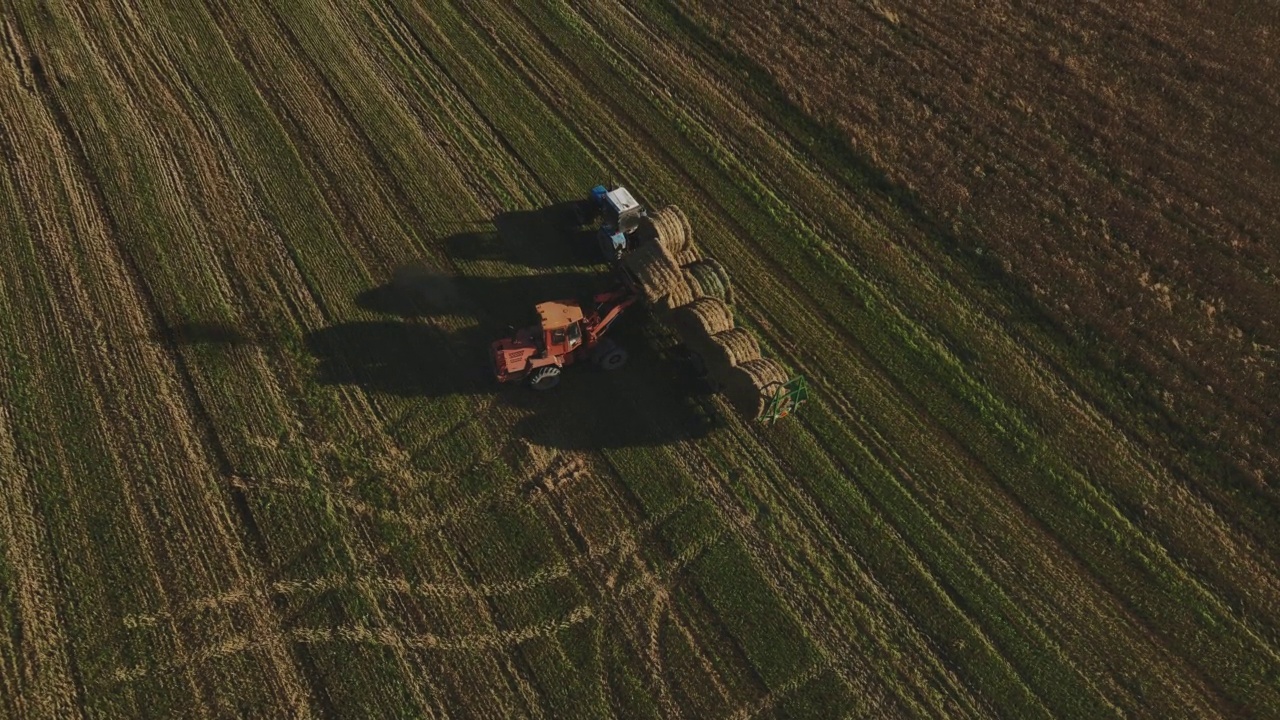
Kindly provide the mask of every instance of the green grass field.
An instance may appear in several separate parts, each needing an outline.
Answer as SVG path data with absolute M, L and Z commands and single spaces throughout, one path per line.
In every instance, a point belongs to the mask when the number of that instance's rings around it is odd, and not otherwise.
M 296 2 L 20 1 L 5 6 L 0 91 L 0 644 L 0 717 L 1088 717 L 1263 717 L 1280 711 L 1280 505 L 1271 486 L 1243 490 L 1219 483 L 1217 445 L 1198 456 L 1163 442 L 1122 374 L 1099 368 L 1080 331 L 1054 322 L 922 219 L 920 204 L 787 94 L 698 10 L 654 0 Z M 755 331 L 767 353 L 809 378 L 813 401 L 773 427 L 738 418 L 720 397 L 698 394 L 666 353 L 673 338 L 644 311 L 619 321 L 632 362 L 616 374 L 573 369 L 552 395 L 496 386 L 486 374 L 486 343 L 529 319 L 533 303 L 609 282 L 542 209 L 580 198 L 597 182 L 626 184 L 651 207 L 677 202 L 692 220 L 696 242 L 733 277 L 737 322 Z M 450 276 L 447 311 L 395 300 L 395 278 L 410 267 Z

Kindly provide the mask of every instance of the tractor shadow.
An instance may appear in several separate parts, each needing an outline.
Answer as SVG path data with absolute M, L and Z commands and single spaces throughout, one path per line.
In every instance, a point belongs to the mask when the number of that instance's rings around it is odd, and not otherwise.
M 535 268 L 574 267 L 600 264 L 601 260 L 595 241 L 595 229 L 588 229 L 580 223 L 578 213 L 580 200 L 560 202 L 537 209 L 498 213 L 492 220 L 493 229 L 464 232 L 449 236 L 444 241 L 446 251 L 451 258 L 462 261 L 494 261 Z
M 316 377 L 321 384 L 357 386 L 369 392 L 401 396 L 436 397 L 463 394 L 478 394 L 490 391 L 484 352 L 488 335 L 479 326 L 451 333 L 429 324 L 387 320 L 346 322 L 308 333 L 305 338 L 306 347 L 316 360 Z
M 514 432 L 534 444 L 565 449 L 596 449 L 662 445 L 703 436 L 718 422 L 684 366 L 653 346 L 646 328 L 651 321 L 641 308 L 628 313 L 611 328 L 610 335 L 628 349 L 631 358 L 625 367 L 609 373 L 587 363 L 566 369 L 560 387 L 542 393 L 520 384 L 498 384 L 489 363 L 490 342 L 511 332 L 508 323 L 523 327 L 534 323 L 533 304 L 558 297 L 588 300 L 592 292 L 609 288 L 608 277 L 590 273 L 561 273 L 503 278 L 449 277 L 419 265 L 398 269 L 390 282 L 357 295 L 356 304 L 388 319 L 346 322 L 309 333 L 304 342 L 316 361 L 316 377 L 322 384 L 355 386 L 370 392 L 406 397 L 435 398 L 456 395 L 495 396 L 502 406 L 517 409 Z M 471 316 L 478 322 L 461 330 L 447 330 L 437 325 L 433 316 Z
M 507 403 L 530 412 L 516 423 L 516 433 L 533 444 L 569 450 L 588 450 L 656 446 L 704 437 L 722 423 L 704 388 L 685 366 L 665 353 L 653 350 L 639 327 L 632 324 L 613 335 L 630 353 L 628 364 L 621 369 L 607 372 L 591 366 L 567 369 L 559 386 L 552 391 L 538 392 L 522 387 L 503 398 Z
M 356 298 L 357 305 L 371 312 L 403 318 L 424 318 L 440 315 L 464 315 L 495 323 L 500 331 L 509 323 L 527 325 L 533 322 L 533 308 L 537 303 L 549 300 L 574 298 L 587 303 L 593 294 L 612 289 L 614 284 L 607 275 L 583 271 L 502 277 L 453 276 L 418 263 L 410 263 L 394 268 L 390 282 L 360 293 Z

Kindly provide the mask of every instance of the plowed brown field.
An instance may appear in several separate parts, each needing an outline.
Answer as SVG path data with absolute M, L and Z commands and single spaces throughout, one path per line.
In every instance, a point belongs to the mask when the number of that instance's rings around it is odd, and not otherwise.
M 604 0 L 432 2 L 57 0 L 0 3 L 0 717 L 944 717 L 1266 716 L 1280 713 L 1280 354 L 1280 224 L 1280 25 L 1270 5 L 944 3 L 926 6 L 800 0 L 782 5 Z M 604 181 L 625 182 L 652 207 L 678 202 L 697 241 L 732 277 L 735 317 L 770 357 L 807 376 L 815 400 L 776 427 L 748 423 L 679 372 L 664 328 L 642 312 L 616 329 L 633 358 L 619 373 L 569 372 L 553 395 L 495 387 L 484 368 L 484 346 L 543 300 L 588 292 L 608 279 L 562 224 L 564 203 Z

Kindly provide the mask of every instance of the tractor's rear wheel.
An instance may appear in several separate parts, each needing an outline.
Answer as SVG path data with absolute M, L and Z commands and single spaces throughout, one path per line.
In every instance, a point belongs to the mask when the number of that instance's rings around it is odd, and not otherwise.
M 557 366 L 552 365 L 540 368 L 531 375 L 529 381 L 529 385 L 533 390 L 543 391 L 553 389 L 559 384 L 561 377 L 561 368 Z
M 616 370 L 622 367 L 628 359 L 628 354 L 625 349 L 616 343 L 605 339 L 593 352 L 592 359 L 595 364 L 606 371 Z

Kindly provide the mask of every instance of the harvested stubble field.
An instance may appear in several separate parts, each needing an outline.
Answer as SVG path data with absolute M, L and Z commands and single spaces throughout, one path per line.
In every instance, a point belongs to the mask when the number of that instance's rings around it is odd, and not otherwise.
M 5 0 L 0 102 L 0 717 L 451 716 L 622 717 L 1261 716 L 1280 714 L 1280 459 L 1277 368 L 1280 32 L 1270 4 L 1032 3 L 796 2 L 777 4 L 578 0 L 544 2 Z M 560 228 L 565 201 L 620 178 L 654 205 L 680 203 L 701 248 L 730 272 L 738 323 L 755 331 L 765 352 L 808 376 L 815 401 L 776 428 L 746 423 L 682 378 L 663 351 L 668 337 L 640 314 L 619 329 L 634 358 L 620 373 L 571 372 L 553 396 L 494 388 L 485 377 L 483 346 L 538 301 L 591 290 L 601 272 Z

